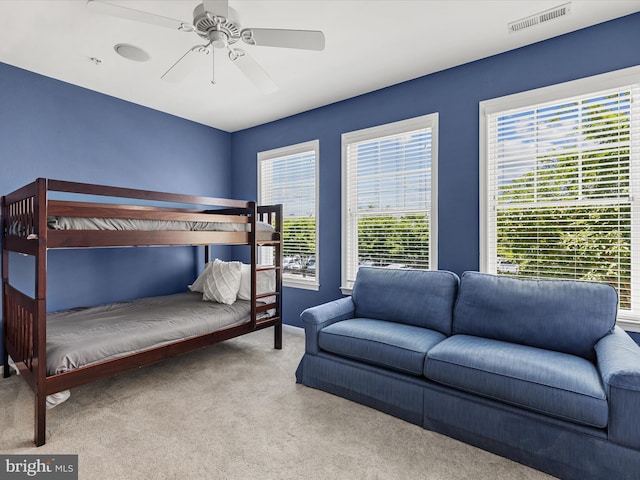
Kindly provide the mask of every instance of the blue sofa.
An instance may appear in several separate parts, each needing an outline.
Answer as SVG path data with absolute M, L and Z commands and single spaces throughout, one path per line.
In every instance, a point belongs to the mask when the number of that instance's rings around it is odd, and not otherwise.
M 385 269 L 361 267 L 351 296 L 308 309 L 300 315 L 305 328 L 305 353 L 296 372 L 297 382 L 367 405 L 413 423 L 514 460 L 563 479 L 640 479 L 640 347 L 616 324 L 617 291 L 602 283 L 560 280 L 531 280 L 469 272 L 459 277 L 452 272 Z

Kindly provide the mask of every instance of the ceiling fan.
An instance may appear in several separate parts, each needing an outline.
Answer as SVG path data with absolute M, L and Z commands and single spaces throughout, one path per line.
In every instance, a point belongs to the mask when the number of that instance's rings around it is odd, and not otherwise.
M 228 0 L 204 0 L 193 9 L 193 19 L 191 23 L 121 6 L 98 0 L 87 0 L 87 6 L 91 11 L 186 32 L 194 32 L 207 43 L 192 47 L 162 75 L 162 79 L 173 82 L 179 82 L 199 63 L 202 57 L 211 54 L 213 60 L 214 49 L 226 50 L 228 57 L 235 66 L 264 93 L 274 92 L 278 87 L 264 69 L 243 50 L 235 46 L 241 39 L 246 45 L 257 46 L 267 46 L 319 51 L 324 49 L 325 41 L 323 32 L 312 30 L 274 29 L 264 28 L 241 28 L 234 16 L 234 11 L 228 5 Z M 210 83 L 215 84 L 214 75 Z

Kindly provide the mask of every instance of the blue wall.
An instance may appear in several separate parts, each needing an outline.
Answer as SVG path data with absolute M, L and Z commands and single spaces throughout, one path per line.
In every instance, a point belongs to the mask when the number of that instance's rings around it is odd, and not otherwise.
M 231 195 L 230 134 L 208 127 L 0 63 L 0 194 L 5 194 L 40 177 L 180 193 L 226 197 Z M 183 291 L 194 278 L 200 253 L 189 247 L 140 248 L 50 251 L 48 257 L 48 310 L 52 310 Z M 28 293 L 33 289 L 33 258 L 12 255 L 9 261 L 13 284 Z M 226 255 L 228 248 L 224 246 L 219 255 Z
M 340 297 L 340 208 L 341 133 L 352 131 L 439 111 L 439 268 L 460 272 L 479 269 L 479 101 L 489 99 L 640 64 L 640 13 L 629 16 L 502 54 L 440 72 L 281 120 L 232 134 L 232 172 L 234 197 L 256 197 L 257 152 L 316 139 L 320 139 L 320 292 L 286 288 L 283 297 L 286 323 L 300 325 L 299 314 L 304 308 Z

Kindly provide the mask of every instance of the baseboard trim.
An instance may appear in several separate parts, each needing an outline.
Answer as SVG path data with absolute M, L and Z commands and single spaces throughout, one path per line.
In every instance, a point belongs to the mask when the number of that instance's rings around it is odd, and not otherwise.
M 303 337 L 305 336 L 304 330 L 302 327 L 292 326 L 294 325 L 283 324 L 283 331 L 293 335 Z

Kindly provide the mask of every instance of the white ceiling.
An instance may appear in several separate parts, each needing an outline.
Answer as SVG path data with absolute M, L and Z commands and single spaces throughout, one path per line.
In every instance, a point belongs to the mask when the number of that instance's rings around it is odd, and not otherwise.
M 562 0 L 230 0 L 228 5 L 238 12 L 241 27 L 281 28 L 323 30 L 327 46 L 322 52 L 253 46 L 243 47 L 269 74 L 280 88 L 275 93 L 265 94 L 256 89 L 226 57 L 216 49 L 216 86 L 210 83 L 211 71 L 210 56 L 204 56 L 201 64 L 183 83 L 173 84 L 160 79 L 161 75 L 192 46 L 204 43 L 197 35 L 89 12 L 85 0 L 0 0 L 0 61 L 34 72 L 230 132 L 261 124 L 451 67 L 499 53 L 639 11 L 640 0 L 572 0 L 570 15 L 515 33 L 508 33 L 508 23 L 566 3 Z M 199 0 L 108 0 L 112 3 L 192 23 L 192 10 Z M 125 59 L 114 53 L 113 46 L 120 43 L 134 44 L 147 51 L 152 59 L 143 63 Z M 100 59 L 100 65 L 92 63 L 91 56 Z

